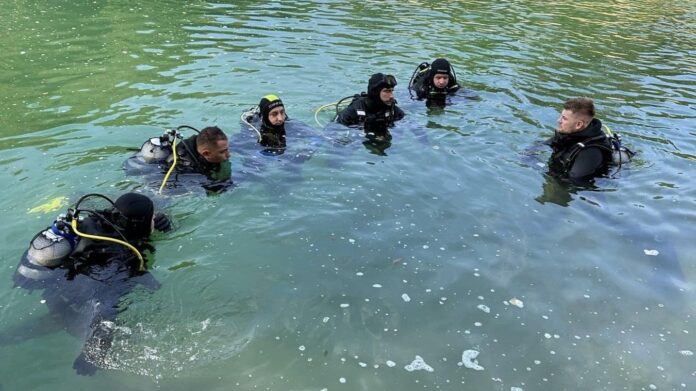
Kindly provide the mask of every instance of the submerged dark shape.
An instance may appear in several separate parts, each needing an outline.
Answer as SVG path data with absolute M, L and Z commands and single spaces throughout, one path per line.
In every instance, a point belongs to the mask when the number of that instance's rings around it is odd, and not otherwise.
M 201 186 L 207 191 L 215 193 L 223 191 L 232 186 L 231 167 L 229 160 L 229 146 L 226 135 L 217 127 L 208 127 L 199 132 L 195 129 L 187 126 L 181 126 L 175 129 L 165 131 L 162 136 L 149 139 L 142 146 L 139 152 L 125 161 L 123 167 L 127 175 L 143 175 L 154 185 L 160 186 L 166 174 L 175 163 L 173 150 L 176 149 L 176 164 L 174 170 L 169 177 L 166 186 L 170 189 L 179 187 L 188 188 Z M 180 131 L 185 128 L 194 129 L 197 133 L 184 139 Z
M 299 179 L 302 164 L 311 158 L 320 145 L 324 140 L 313 128 L 298 120 L 287 118 L 282 125 L 271 128 L 264 126 L 260 112 L 256 111 L 248 111 L 242 119 L 244 123 L 239 134 L 234 136 L 231 141 L 231 147 L 242 156 L 242 168 L 238 176 L 238 181 L 243 182 L 254 177 L 260 178 L 264 176 L 269 165 L 281 165 L 286 171 L 283 181 L 288 182 Z
M 162 230 L 168 230 L 170 226 L 167 218 L 162 215 L 155 216 L 153 204 L 148 197 L 134 193 L 127 193 L 113 203 L 105 197 L 97 195 L 84 196 L 65 216 L 61 215 L 50 227 L 34 236 L 28 249 L 23 255 L 13 277 L 14 285 L 31 291 L 40 290 L 50 312 L 45 319 L 30 320 L 39 323 L 25 327 L 25 335 L 19 337 L 10 333 L 1 339 L 6 343 L 31 337 L 31 332 L 47 332 L 62 329 L 84 340 L 83 349 L 73 365 L 78 374 L 90 375 L 100 368 L 109 368 L 108 354 L 112 341 L 118 313 L 125 310 L 121 300 L 140 285 L 152 290 L 158 289 L 159 283 L 146 271 L 141 252 L 145 249 L 154 250 L 148 240 L 154 220 Z M 105 208 L 86 208 L 81 203 L 90 196 L 102 197 L 112 204 Z

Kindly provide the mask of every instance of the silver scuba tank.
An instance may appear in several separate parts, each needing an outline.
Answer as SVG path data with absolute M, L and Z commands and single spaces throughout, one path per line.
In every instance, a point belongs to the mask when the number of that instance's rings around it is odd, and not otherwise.
M 631 155 L 627 150 L 623 149 L 615 149 L 615 147 L 612 151 L 612 157 L 613 163 L 617 165 L 621 165 L 630 161 Z
M 54 267 L 58 266 L 72 253 L 73 249 L 69 241 L 64 237 L 53 232 L 52 228 L 49 227 L 34 238 L 31 243 L 27 255 L 27 259 L 32 263 L 39 266 Z
M 155 137 L 146 141 L 141 147 L 140 154 L 145 162 L 149 163 L 162 161 L 168 158 L 171 154 L 171 144 L 168 140 L 163 141 L 161 137 Z

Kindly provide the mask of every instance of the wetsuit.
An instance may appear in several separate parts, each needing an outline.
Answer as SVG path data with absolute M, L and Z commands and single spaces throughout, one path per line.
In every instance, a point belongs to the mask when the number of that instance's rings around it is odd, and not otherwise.
M 574 180 L 587 180 L 605 173 L 612 160 L 612 145 L 602 129 L 601 120 L 593 119 L 586 128 L 579 132 L 568 134 L 557 133 L 547 141 L 553 150 L 549 165 L 551 172 Z
M 211 179 L 218 180 L 222 180 L 229 179 L 229 175 L 225 178 L 220 176 L 225 176 L 224 171 L 222 168 L 223 163 L 209 163 L 203 156 L 198 153 L 197 146 L 196 135 L 192 135 L 181 142 L 177 148 L 178 159 L 177 164 L 177 172 L 184 173 L 197 173 L 202 174 Z M 170 151 L 170 156 L 168 156 L 166 161 L 169 166 L 174 161 Z
M 22 257 L 13 278 L 15 286 L 30 290 L 43 290 L 42 294 L 51 316 L 43 321 L 84 339 L 83 350 L 72 366 L 80 374 L 91 374 L 100 367 L 106 367 L 114 329 L 114 322 L 118 313 L 123 310 L 121 299 L 140 284 L 152 290 L 159 288 L 159 283 L 148 273 L 140 268 L 140 261 L 134 252 L 123 244 L 69 235 L 55 235 L 51 227 L 34 236 L 29 248 Z M 144 249 L 155 250 L 147 241 L 150 231 L 150 223 L 154 213 L 151 201 L 144 196 L 129 193 L 118 199 L 126 201 L 115 204 L 122 209 L 104 209 L 81 216 L 78 226 L 80 233 L 126 240 L 140 251 Z M 158 230 L 166 230 L 170 228 L 167 220 L 166 224 L 155 223 Z
M 447 87 L 440 89 L 432 85 L 432 76 L 426 77 L 425 75 L 415 80 L 411 88 L 415 92 L 418 99 L 432 99 L 436 100 L 443 99 L 448 95 L 452 95 L 461 88 L 460 87 L 454 78 L 451 78 Z
M 384 104 L 381 100 L 371 97 L 365 94 L 355 96 L 349 106 L 342 110 L 337 117 L 335 121 L 347 126 L 358 125 L 362 125 L 367 136 L 370 137 L 383 138 L 386 140 L 391 140 L 391 135 L 388 128 L 393 127 L 395 122 L 402 119 L 405 115 L 402 109 L 397 106 L 395 102 L 390 105 Z
M 449 62 L 443 58 L 439 58 L 429 65 L 426 63 L 419 65 L 419 71 L 409 88 L 416 93 L 417 99 L 427 99 L 436 102 L 444 102 L 447 95 L 454 94 L 460 87 L 457 82 L 456 76 Z M 433 78 L 439 74 L 448 76 L 448 85 L 444 88 L 438 88 L 433 85 Z

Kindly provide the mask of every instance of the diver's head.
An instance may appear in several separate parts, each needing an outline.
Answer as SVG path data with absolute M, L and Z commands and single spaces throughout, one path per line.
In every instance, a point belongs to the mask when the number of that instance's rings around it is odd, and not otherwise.
M 220 163 L 229 160 L 230 155 L 228 138 L 222 130 L 216 126 L 204 128 L 196 137 L 197 151 L 208 163 Z
M 395 77 L 391 75 L 385 75 L 382 73 L 376 73 L 371 76 L 368 83 L 367 93 L 369 98 L 376 102 L 380 102 L 386 105 L 391 105 L 393 102 L 393 90 L 397 83 Z
M 266 95 L 259 101 L 259 108 L 263 123 L 265 125 L 270 128 L 277 129 L 283 126 L 287 118 L 282 100 L 277 95 Z
M 148 237 L 153 230 L 154 222 L 154 207 L 153 203 L 147 196 L 136 193 L 126 193 L 118 198 L 114 203 L 117 211 L 123 218 L 122 227 L 127 238 L 136 239 L 143 239 Z
M 439 58 L 434 60 L 430 67 L 429 76 L 429 81 L 435 88 L 442 89 L 446 88 L 450 84 L 450 80 L 454 81 L 454 75 L 451 68 L 449 61 L 443 58 Z
M 593 119 L 595 114 L 595 109 L 592 99 L 588 98 L 573 98 L 567 100 L 564 105 L 558 120 L 558 126 L 557 131 L 562 134 L 570 134 L 582 131 L 588 126 Z

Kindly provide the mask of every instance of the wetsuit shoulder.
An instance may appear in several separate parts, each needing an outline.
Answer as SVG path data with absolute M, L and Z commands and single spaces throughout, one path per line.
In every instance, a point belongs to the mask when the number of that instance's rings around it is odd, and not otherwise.
M 598 147 L 589 146 L 579 152 L 568 172 L 568 176 L 573 179 L 581 179 L 590 177 L 596 174 L 597 172 L 606 167 L 604 152 Z
M 362 116 L 366 115 L 365 114 L 365 97 L 356 97 L 349 105 L 338 114 L 336 121 L 341 124 L 349 126 L 359 124 L 361 115 L 358 111 L 363 111 Z

